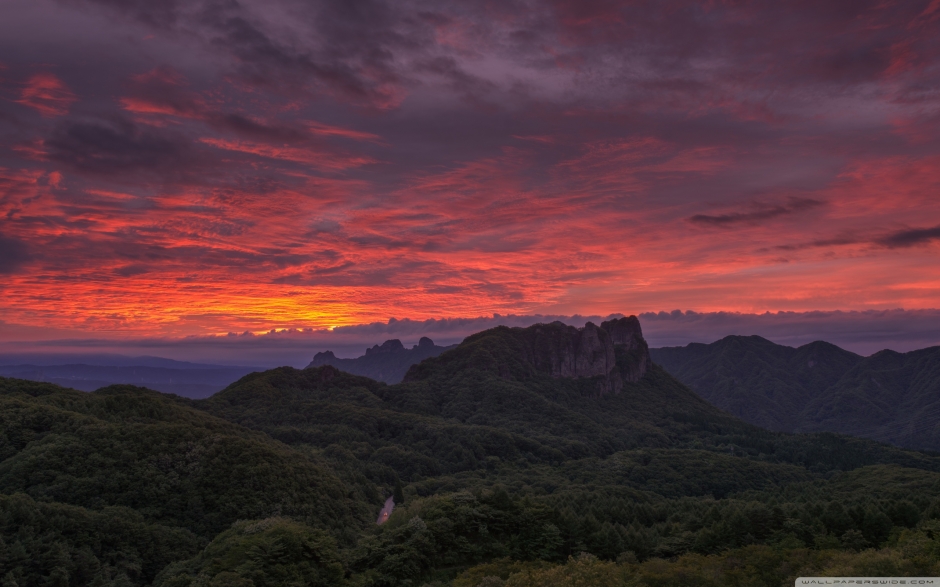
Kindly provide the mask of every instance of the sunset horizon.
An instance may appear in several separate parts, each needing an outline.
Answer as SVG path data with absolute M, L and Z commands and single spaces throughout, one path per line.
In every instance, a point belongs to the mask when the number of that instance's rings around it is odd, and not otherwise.
M 940 111 L 936 94 L 938 3 L 851 3 L 829 10 L 808 3 L 785 15 L 772 5 L 670 3 L 617 7 L 613 4 L 558 2 L 530 12 L 484 5 L 440 7 L 281 3 L 266 11 L 247 3 L 150 6 L 99 1 L 16 1 L 6 4 L 1 48 L 0 279 L 1 341 L 86 337 L 175 338 L 290 329 L 323 329 L 407 318 L 416 321 L 498 315 L 601 315 L 682 310 L 742 313 L 937 309 L 940 296 Z

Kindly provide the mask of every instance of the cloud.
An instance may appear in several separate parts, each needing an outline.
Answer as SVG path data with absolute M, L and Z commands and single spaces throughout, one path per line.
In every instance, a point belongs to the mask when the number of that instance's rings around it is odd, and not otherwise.
M 117 118 L 109 120 L 94 119 L 79 121 L 67 121 L 57 127 L 50 138 L 45 141 L 49 159 L 68 166 L 77 171 L 95 175 L 116 175 L 142 171 L 178 173 L 193 166 L 194 158 L 187 140 L 175 133 L 139 126 L 128 120 Z
M 705 226 L 722 227 L 729 227 L 742 224 L 758 224 L 762 221 L 770 220 L 783 216 L 790 215 L 824 206 L 824 202 L 815 199 L 790 197 L 786 204 L 770 205 L 762 203 L 755 203 L 751 205 L 752 210 L 745 212 L 733 212 L 717 215 L 696 214 L 688 218 L 689 222 Z
M 20 97 L 16 102 L 34 109 L 44 117 L 57 117 L 67 114 L 72 103 L 78 99 L 75 95 L 58 77 L 50 73 L 37 73 L 30 77 L 21 91 Z
M 201 138 L 201 142 L 210 145 L 219 149 L 254 155 L 261 157 L 306 164 L 318 168 L 333 170 L 340 170 L 367 164 L 375 162 L 371 158 L 359 156 L 344 156 L 337 152 L 323 149 L 276 146 L 260 143 L 209 138 Z
M 94 332 L 112 330 L 156 337 L 333 326 L 402 317 L 611 313 L 681 307 L 703 312 L 931 307 L 939 297 L 932 227 L 940 226 L 940 134 L 934 131 L 940 116 L 940 48 L 933 34 L 939 13 L 916 3 L 845 0 L 821 3 L 528 0 L 524 2 L 217 0 L 7 0 L 0 36 L 24 50 L 5 55 L 0 90 L 0 211 L 4 237 L 24 243 L 31 259 L 0 281 L 0 311 L 7 320 Z M 66 88 L 40 85 L 34 101 L 63 114 L 43 117 L 19 103 L 25 80 L 51 72 Z
M 421 23 L 400 18 L 401 12 L 382 1 L 360 0 L 353 3 L 330 0 L 294 6 L 289 17 L 281 4 L 272 11 L 260 10 L 254 2 L 237 1 L 224 3 L 208 1 L 189 3 L 166 2 L 157 7 L 145 2 L 121 2 L 113 0 L 88 0 L 88 4 L 96 4 L 161 31 L 179 34 L 204 41 L 207 47 L 232 58 L 236 71 L 250 84 L 325 91 L 363 104 L 383 108 L 398 104 L 403 97 L 402 80 L 394 60 L 394 51 L 399 48 L 419 45 L 425 37 L 413 27 Z
M 922 229 L 910 229 L 897 231 L 884 236 L 876 240 L 876 243 L 889 248 L 906 248 L 926 244 L 936 240 L 940 240 L 940 225 L 935 227 Z
M 18 271 L 29 258 L 29 254 L 27 246 L 23 241 L 13 238 L 5 237 L 0 234 L 0 274 L 10 274 Z

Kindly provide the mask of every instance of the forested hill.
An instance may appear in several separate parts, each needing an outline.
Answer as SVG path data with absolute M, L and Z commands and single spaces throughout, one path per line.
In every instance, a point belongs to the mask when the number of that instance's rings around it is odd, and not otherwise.
M 318 352 L 307 367 L 315 367 L 330 365 L 349 373 L 369 377 L 375 380 L 392 384 L 400 382 L 410 367 L 426 359 L 437 356 L 446 350 L 453 348 L 458 345 L 438 346 L 428 337 L 422 337 L 418 344 L 409 349 L 405 348 L 399 339 L 386 340 L 382 345 L 376 345 L 367 349 L 364 355 L 351 359 L 337 358 L 332 351 Z
M 910 448 L 940 450 L 940 346 L 907 353 L 885 351 L 863 358 L 831 344 L 819 341 L 796 348 L 779 345 L 757 336 L 730 336 L 713 343 L 651 349 L 653 360 L 712 404 L 746 421 L 772 430 L 791 431 L 831 431 L 874 439 Z
M 20 380 L 0 379 L 0 582 L 10 585 L 157 585 L 162 587 L 303 585 L 396 586 L 562 585 L 721 584 L 726 568 L 741 585 L 782 585 L 801 575 L 862 572 L 871 559 L 886 573 L 932 576 L 940 570 L 940 457 L 835 434 L 790 435 L 760 429 L 716 409 L 651 362 L 638 322 L 632 317 L 577 329 L 560 323 L 489 330 L 467 338 L 461 345 L 410 369 L 404 382 L 392 386 L 326 366 L 303 369 L 283 368 L 247 375 L 210 399 L 194 401 L 123 385 L 86 393 Z M 374 519 L 389 494 L 398 501 L 387 523 L 377 527 Z M 750 560 L 746 569 L 733 570 L 735 560 Z

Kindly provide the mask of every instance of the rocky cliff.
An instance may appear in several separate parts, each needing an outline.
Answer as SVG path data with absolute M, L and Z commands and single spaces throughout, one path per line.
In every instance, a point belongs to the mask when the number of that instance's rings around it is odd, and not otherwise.
M 636 316 L 604 322 L 600 327 L 590 322 L 579 328 L 559 322 L 533 325 L 527 328 L 498 327 L 469 337 L 452 353 L 441 356 L 437 361 L 451 369 L 460 370 L 461 366 L 494 371 L 505 379 L 526 380 L 541 372 L 557 378 L 584 378 L 596 380 L 596 394 L 620 393 L 625 382 L 638 382 L 652 366 L 648 349 Z M 425 378 L 436 368 L 434 363 L 414 365 L 405 376 L 404 381 L 413 381 Z
M 631 316 L 609 321 L 603 322 L 601 328 L 608 334 L 615 349 L 618 366 L 624 379 L 631 382 L 639 381 L 652 366 L 652 362 L 648 345 L 643 337 L 641 327 L 637 316 Z
M 536 325 L 529 328 L 532 353 L 530 359 L 537 369 L 547 372 L 556 377 L 603 377 L 604 381 L 599 391 L 617 393 L 621 390 L 623 381 L 637 382 L 652 366 L 647 343 L 643 338 L 639 320 L 634 316 L 603 322 L 600 327 L 590 322 L 580 329 L 557 322 L 547 325 Z

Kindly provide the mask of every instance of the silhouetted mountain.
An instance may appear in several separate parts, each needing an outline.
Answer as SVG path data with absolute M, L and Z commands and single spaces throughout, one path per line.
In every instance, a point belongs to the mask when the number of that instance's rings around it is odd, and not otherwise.
M 331 365 L 343 371 L 392 384 L 400 382 L 410 367 L 428 358 L 437 356 L 446 350 L 453 348 L 458 345 L 436 346 L 430 338 L 422 337 L 418 344 L 407 350 L 398 339 L 387 340 L 381 345 L 376 345 L 365 350 L 365 355 L 351 359 L 336 358 L 332 351 L 318 352 L 307 368 Z
M 132 356 L 104 353 L 1 353 L 0 358 L 0 366 L 31 365 L 37 366 L 82 365 L 125 367 L 143 366 L 176 369 L 204 369 L 227 368 L 234 365 L 221 365 L 190 362 L 152 356 Z M 239 364 L 234 367 L 245 367 Z
M 712 404 L 748 422 L 771 430 L 792 431 L 800 425 L 801 413 L 808 403 L 837 381 L 849 369 L 863 359 L 859 356 L 824 342 L 814 342 L 797 349 L 777 344 L 758 336 L 729 336 L 710 344 L 693 343 L 686 346 L 650 349 L 653 360 Z
M 802 414 L 803 424 L 796 429 L 805 431 L 824 430 L 860 436 L 911 448 L 940 450 L 940 346 L 904 353 L 885 350 L 864 359 L 847 371 L 821 394 L 809 402 Z
M 434 584 L 479 585 L 482 577 L 506 577 L 509 569 L 541 572 L 570 559 L 592 577 L 606 568 L 633 578 L 645 560 L 656 559 L 648 584 L 708 584 L 687 577 L 721 575 L 713 565 L 748 560 L 746 584 L 784 584 L 836 557 L 844 570 L 876 557 L 880 568 L 930 576 L 940 543 L 940 457 L 831 433 L 792 435 L 760 429 L 712 406 L 651 361 L 638 321 L 632 317 L 577 329 L 557 322 L 524 328 L 496 328 L 470 336 L 459 345 L 410 368 L 404 382 L 390 385 L 324 365 L 300 370 L 287 367 L 249 374 L 208 399 L 195 401 L 123 385 L 85 394 L 47 384 L 0 377 L 0 579 L 6 584 L 208 586 L 285 584 L 381 586 Z M 374 521 L 387 497 L 397 495 L 394 511 L 380 527 Z M 403 353 L 393 343 L 371 348 L 368 357 Z M 537 585 L 551 582 L 517 575 L 512 584 Z M 883 550 L 855 555 L 866 546 Z
M 785 431 L 831 431 L 893 443 L 904 447 L 940 450 L 940 346 L 902 354 L 886 350 L 866 358 L 821 341 L 794 348 L 776 344 L 757 336 L 730 336 L 713 343 L 651 349 L 653 360 L 714 405 L 746 421 L 769 429 Z
M 91 391 L 111 385 L 122 384 L 134 385 L 195 399 L 205 398 L 219 391 L 238 379 L 258 369 L 247 367 L 232 367 L 192 364 L 170 361 L 182 365 L 181 369 L 140 365 L 120 366 L 110 366 L 79 364 L 55 365 L 14 365 L 0 366 L 0 376 L 47 382 L 84 391 Z

